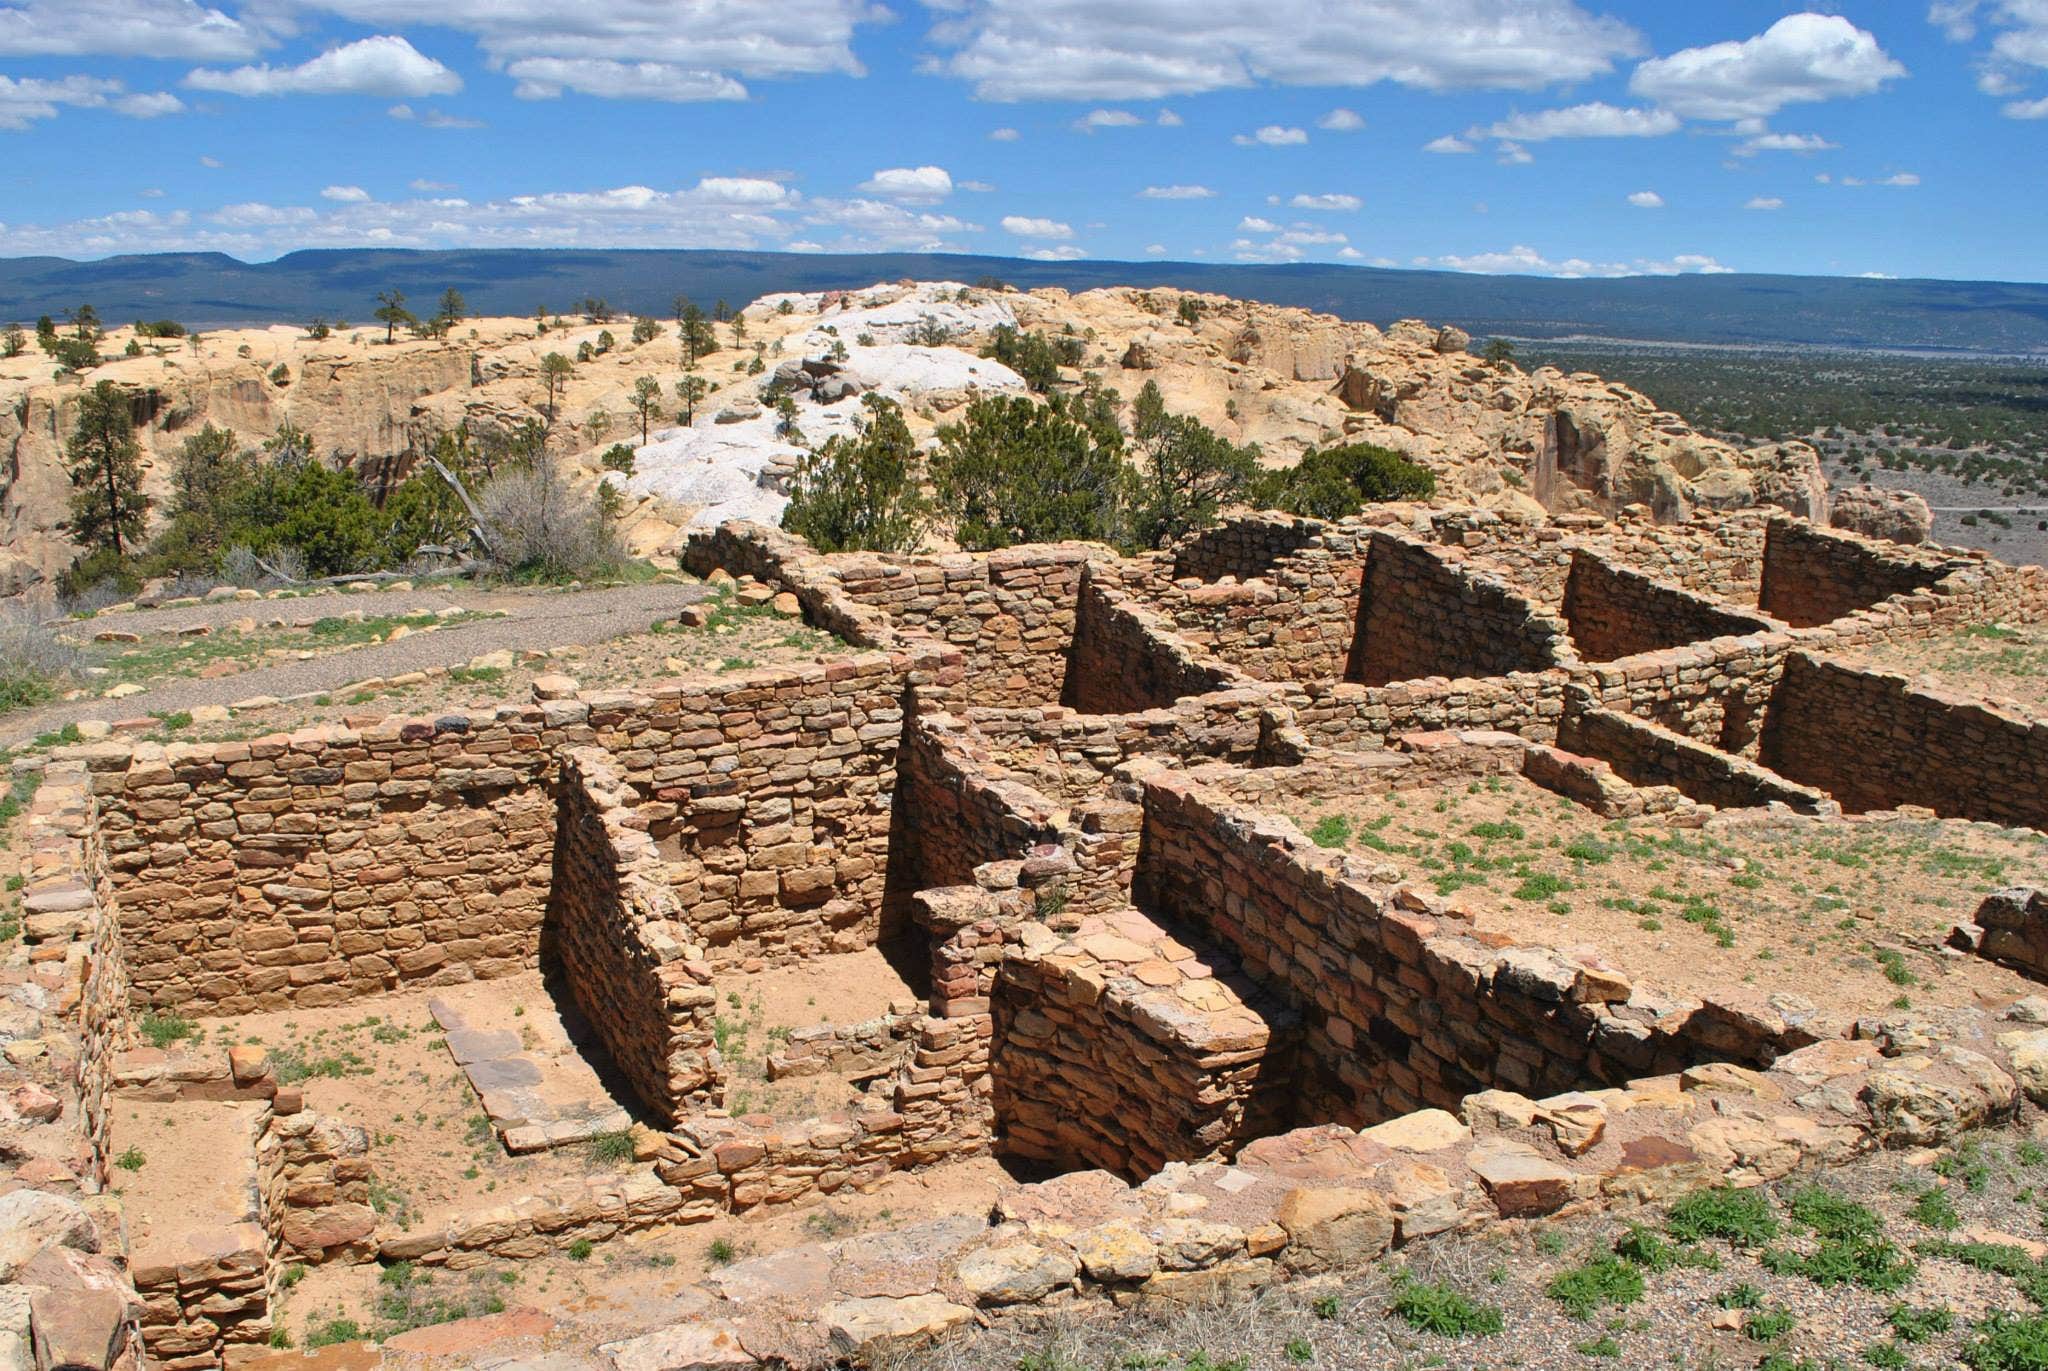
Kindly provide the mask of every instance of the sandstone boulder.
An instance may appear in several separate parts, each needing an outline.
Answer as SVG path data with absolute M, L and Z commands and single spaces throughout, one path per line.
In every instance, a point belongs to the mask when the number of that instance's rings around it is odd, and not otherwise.
M 1830 526 L 1900 544 L 1917 545 L 1930 541 L 1933 517 L 1927 501 L 1914 492 L 1860 486 L 1834 492 L 1828 515 Z

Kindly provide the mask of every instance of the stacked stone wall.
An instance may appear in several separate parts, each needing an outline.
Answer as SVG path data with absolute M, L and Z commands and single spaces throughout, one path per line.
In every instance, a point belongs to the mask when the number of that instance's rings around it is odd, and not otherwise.
M 1583 688 L 1600 707 L 1646 719 L 1677 734 L 1739 756 L 1755 757 L 1766 711 L 1784 669 L 1785 658 L 1800 639 L 1793 633 L 1767 633 L 1715 640 L 1659 650 L 1610 663 L 1592 664 L 1576 674 L 1575 684 Z
M 1915 804 L 1943 815 L 2040 828 L 2048 827 L 2048 721 L 2034 720 L 1968 697 L 1914 689 L 1903 674 L 1863 668 L 1797 651 L 1787 659 L 1783 677 L 1771 699 L 1762 737 L 1762 763 L 1792 780 L 1824 789 L 1852 813 Z
M 1083 713 L 1124 714 L 1169 707 L 1186 697 L 1205 694 L 1243 683 L 1245 678 L 1233 666 L 1184 642 L 1157 616 L 1121 592 L 1085 575 L 1078 592 L 1078 605 L 1060 703 Z
M 1574 550 L 1561 608 L 1579 658 L 1588 662 L 1602 662 L 1706 639 L 1770 631 L 1781 627 L 1762 617 L 1735 613 L 1701 596 L 1626 568 L 1618 567 L 1583 549 Z
M 1178 920 L 1236 954 L 1248 978 L 1286 1000 L 1303 1018 L 1300 1122 L 1372 1123 L 1425 1106 L 1450 1107 L 1472 1090 L 1494 1086 L 1545 1094 L 1672 1069 L 1717 1055 L 1754 1061 L 1793 1043 L 1783 1022 L 1651 997 L 1634 1006 L 1629 981 L 1546 948 L 1486 945 L 1464 934 L 1465 923 L 1413 888 L 1372 885 L 1354 859 L 1319 850 L 1291 824 L 1244 809 L 1190 777 L 1160 771 L 1145 779 L 1146 822 L 1137 883 L 1139 905 Z
M 1368 686 L 1435 676 L 1455 679 L 1544 670 L 1570 660 L 1567 626 L 1558 618 L 1544 614 L 1500 580 L 1462 568 L 1423 544 L 1382 532 L 1373 533 L 1358 604 L 1357 627 L 1343 679 Z
M 1193 534 L 1172 548 L 1171 577 L 1213 582 L 1229 577 L 1244 580 L 1267 576 L 1283 558 L 1288 558 L 1321 541 L 1330 526 L 1318 521 L 1268 511 L 1226 519 L 1213 527 Z
M 1935 584 L 1968 561 L 1937 548 L 1922 549 L 1868 539 L 1783 518 L 1770 522 L 1763 555 L 1759 608 L 1776 618 L 1799 628 L 1826 624 L 1895 595 L 1908 594 Z
M 1381 747 L 1400 734 L 1440 731 L 1493 730 L 1512 732 L 1536 742 L 1554 741 L 1570 677 L 1562 670 L 1552 670 L 1483 678 L 1414 680 L 1378 687 L 1319 683 L 1284 699 L 1305 739 L 1315 746 L 1342 748 Z
M 1559 748 L 1608 763 L 1620 777 L 1637 786 L 1670 786 L 1697 803 L 1723 808 L 1751 808 L 1779 802 L 1801 813 L 1819 813 L 1829 802 L 1821 791 L 1785 780 L 1765 768 L 1645 720 L 1605 709 L 1581 707 L 1567 710 L 1558 738 Z
M 650 1112 L 669 1122 L 691 1107 L 715 1104 L 722 1098 L 724 1081 L 712 1030 L 716 1004 L 711 968 L 691 936 L 653 843 L 632 807 L 633 796 L 607 754 L 597 749 L 572 749 L 563 757 L 554 874 L 544 933 L 544 953 L 612 1062 Z
M 392 720 L 363 731 L 321 727 L 242 743 L 87 748 L 136 1004 L 205 1014 L 333 1004 L 399 987 L 510 974 L 532 964 L 549 876 L 553 808 L 538 782 L 546 766 L 540 719 L 513 710 L 509 719 Z

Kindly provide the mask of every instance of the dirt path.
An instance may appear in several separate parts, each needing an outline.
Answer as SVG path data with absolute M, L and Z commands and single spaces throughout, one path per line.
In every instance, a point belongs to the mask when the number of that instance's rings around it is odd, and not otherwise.
M 108 619 L 106 624 L 134 631 L 197 623 L 224 623 L 246 616 L 295 618 L 356 608 L 373 615 L 396 615 L 451 606 L 500 613 L 503 617 L 457 624 L 337 654 L 255 668 L 223 679 L 178 678 L 126 698 L 65 701 L 14 714 L 0 722 L 0 746 L 14 747 L 67 722 L 90 719 L 115 720 L 233 702 L 263 695 L 282 697 L 329 690 L 369 677 L 387 677 L 434 666 L 458 665 L 486 652 L 594 644 L 647 629 L 656 618 L 707 597 L 710 592 L 700 585 L 652 584 L 573 592 L 521 592 L 439 588 L 426 591 L 323 596 L 281 601 L 237 602 L 140 612 Z

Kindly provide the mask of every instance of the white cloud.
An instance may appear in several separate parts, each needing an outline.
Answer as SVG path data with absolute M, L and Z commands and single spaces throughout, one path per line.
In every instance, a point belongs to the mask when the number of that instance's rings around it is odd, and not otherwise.
M 2005 117 L 2020 120 L 2035 120 L 2048 118 L 2048 96 L 2033 100 L 2008 102 L 2000 110 Z
M 1662 196 L 1655 191 L 1645 190 L 1632 193 L 1627 196 L 1627 202 L 1633 207 L 1648 209 L 1659 209 L 1665 207 L 1665 202 Z
M 602 58 L 533 57 L 511 62 L 504 71 L 517 82 L 513 95 L 524 100 L 558 99 L 568 90 L 601 98 L 644 100 L 677 103 L 744 100 L 749 92 L 743 83 L 722 72 L 665 62 L 628 62 Z
M 1584 11 L 1574 0 L 1522 0 L 1510 7 L 1493 0 L 1436 0 L 1424 7 L 1405 0 L 1270 0 L 1252 7 L 1235 0 L 1185 0 L 1137 5 L 1104 5 L 1098 0 L 940 0 L 932 37 L 943 52 L 930 69 L 973 83 L 976 95 L 986 100 L 1141 100 L 1260 84 L 1361 87 L 1385 81 L 1422 89 L 1536 89 L 1584 80 L 1612 71 L 1614 59 L 1639 54 L 1642 41 L 1628 25 Z
M 486 127 L 483 121 L 454 116 L 432 107 L 419 111 L 404 102 L 390 107 L 386 112 L 389 117 L 404 122 L 417 122 L 423 127 L 433 129 L 476 129 Z
M 1898 279 L 1897 274 L 1877 271 L 1867 271 L 1858 273 L 1859 279 L 1892 280 Z
M 987 181 L 969 179 L 956 182 L 956 188 L 962 191 L 977 193 L 991 193 L 997 189 L 996 185 Z
M 1483 136 L 1523 143 L 1569 138 L 1657 137 L 1669 134 L 1681 128 L 1681 121 L 1668 110 L 1618 107 L 1602 102 L 1591 103 L 1528 114 L 1515 114 L 1486 128 L 1469 131 L 1467 137 Z
M 1233 137 L 1233 142 L 1241 146 L 1265 145 L 1272 146 L 1301 145 L 1309 142 L 1307 132 L 1301 128 L 1276 125 L 1265 125 L 1250 134 L 1238 134 Z
M 1176 184 L 1163 186 L 1148 186 L 1139 193 L 1142 198 L 1161 200 L 1186 200 L 1212 198 L 1217 192 L 1206 186 L 1191 184 Z
M 198 160 L 201 166 L 210 169 L 220 169 L 224 164 L 221 160 L 209 155 L 201 155 Z
M 184 111 L 184 105 L 176 96 L 166 93 L 126 93 L 120 80 L 74 75 L 53 79 L 0 77 L 0 130 L 21 131 L 37 122 L 56 118 L 63 107 L 108 110 L 131 118 L 148 119 Z
M 1963 43 L 1977 37 L 1980 17 L 1995 36 L 1981 58 L 1977 83 L 1982 92 L 1999 98 L 2020 95 L 2033 73 L 2048 68 L 2048 5 L 2036 0 L 1939 0 L 1929 10 L 1929 20 L 1943 27 L 1950 39 Z M 2033 119 L 2048 117 L 2048 97 L 2009 102 L 2000 110 L 2008 118 Z
M 1298 246 L 1322 246 L 1343 244 L 1348 242 L 1348 236 L 1339 232 L 1310 230 L 1306 229 L 1293 229 L 1279 235 L 1276 241 L 1286 244 Z
M 1722 274 L 1732 271 L 1712 257 L 1699 254 L 1679 254 L 1669 259 L 1636 259 L 1626 262 L 1602 262 L 1579 258 L 1551 259 L 1530 246 L 1516 245 L 1507 251 L 1417 258 L 1413 264 L 1476 274 L 1525 274 L 1571 278 L 1695 274 Z
M 142 119 L 151 119 L 185 112 L 186 106 L 178 97 L 168 92 L 123 94 L 112 101 L 112 107 L 116 112 L 128 117 Z
M 426 194 L 448 192 L 456 188 L 453 184 L 431 180 L 426 178 L 416 178 L 409 182 L 409 188 L 416 192 Z
M 1874 184 L 1885 187 L 1907 188 L 1916 187 L 1921 184 L 1921 177 L 1915 173 L 1901 172 L 1878 180 Z
M 1073 237 L 1071 225 L 1048 218 L 1011 215 L 1001 219 L 1000 224 L 1005 231 L 1015 236 L 1027 238 L 1066 239 Z
M 1025 251 L 1022 255 L 1027 259 L 1045 261 L 1073 260 L 1086 257 L 1085 251 L 1078 246 L 1067 244 L 1054 247 L 1039 247 Z
M 1012 127 L 1000 127 L 991 131 L 988 136 L 991 141 L 1008 142 L 1018 141 L 1021 137 L 1020 131 Z
M 1353 110 L 1341 106 L 1330 110 L 1316 121 L 1317 127 L 1334 132 L 1354 132 L 1365 128 L 1365 120 Z
M 1838 145 L 1819 135 L 1764 132 L 1748 138 L 1735 149 L 1736 156 L 1747 156 L 1769 151 L 1786 151 L 1802 153 L 1837 149 Z
M 1782 208 L 1785 202 L 1782 198 L 1771 196 L 1757 196 L 1751 198 L 1745 205 L 1745 209 L 1760 211 L 1772 211 Z
M 1263 244 L 1240 238 L 1231 243 L 1232 254 L 1239 260 L 1250 262 L 1291 262 L 1301 260 L 1306 254 L 1301 247 L 1276 240 Z
M 1355 247 L 1347 246 L 1340 249 L 1337 255 L 1342 258 L 1355 260 L 1363 258 L 1364 254 Z
M 164 198 L 165 192 L 160 188 L 151 187 L 143 189 L 138 193 L 141 198 L 154 199 Z
M 1091 133 L 1098 129 L 1137 127 L 1146 123 L 1141 117 L 1129 111 L 1098 108 L 1075 120 L 1073 126 L 1078 132 Z
M 1525 165 L 1534 161 L 1533 155 L 1518 143 L 1510 142 L 1501 142 L 1497 149 L 1497 161 L 1503 166 Z
M 204 61 L 243 60 L 254 56 L 264 44 L 261 33 L 217 9 L 187 0 L 15 0 L 0 12 L 0 54 L 68 57 L 94 55 Z
M 1147 256 L 1163 256 L 1167 254 L 1167 249 L 1163 244 L 1154 243 L 1146 245 L 1143 251 Z
M 944 168 L 933 164 L 911 168 L 899 167 L 878 170 L 857 188 L 865 193 L 877 195 L 907 203 L 934 203 L 950 196 L 954 189 L 953 179 Z
M 1281 225 L 1257 216 L 1247 216 L 1241 220 L 1237 227 L 1239 233 L 1278 233 L 1282 231 Z
M 1294 195 L 1288 203 L 1291 207 L 1305 210 L 1350 212 L 1362 208 L 1362 200 L 1357 196 L 1341 193 L 1315 194 L 1302 193 Z
M 460 77 L 445 65 L 418 52 L 404 37 L 382 34 L 331 49 L 296 67 L 246 66 L 230 70 L 194 69 L 184 80 L 192 88 L 251 97 L 302 94 L 329 95 L 346 94 L 412 98 L 457 92 L 463 87 Z
M 1789 104 L 1867 95 L 1908 72 L 1882 49 L 1875 37 L 1840 16 L 1801 13 L 1785 16 L 1757 37 L 1687 49 L 1640 63 L 1630 80 L 1630 92 L 1692 119 L 1727 120 L 1770 116 Z
M 1162 108 L 1156 117 L 1155 123 L 1163 127 L 1182 127 L 1186 121 L 1174 110 Z
M 1423 151 L 1434 154 L 1467 154 L 1476 151 L 1474 144 L 1454 135 L 1445 135 L 1432 140 L 1423 146 Z
M 321 191 L 322 198 L 339 203 L 367 203 L 373 198 L 363 187 L 352 185 L 329 185 Z

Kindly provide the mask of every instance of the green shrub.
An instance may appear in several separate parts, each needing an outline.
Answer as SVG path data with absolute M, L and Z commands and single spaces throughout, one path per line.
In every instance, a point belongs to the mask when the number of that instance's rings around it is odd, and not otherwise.
M 1546 1287 L 1547 1295 L 1560 1303 L 1574 1318 L 1587 1319 L 1602 1306 L 1625 1306 L 1637 1302 L 1644 1294 L 1644 1278 L 1639 1268 L 1614 1256 L 1607 1256 L 1557 1275 Z
M 1252 486 L 1251 500 L 1258 505 L 1308 517 L 1336 519 L 1357 513 L 1366 504 L 1402 500 L 1426 499 L 1436 491 L 1434 473 L 1396 452 L 1367 443 L 1307 451 L 1293 468 L 1265 473 Z
M 1717 1188 L 1690 1193 L 1671 1205 L 1666 1214 L 1665 1225 L 1667 1233 L 1683 1242 L 1716 1237 L 1751 1247 L 1775 1238 L 1779 1225 L 1763 1192 L 1755 1189 Z
M 1996 1311 L 1978 1325 L 1978 1338 L 1959 1353 L 1961 1361 L 1974 1371 L 2043 1371 L 2048 1368 L 2048 1316 L 2023 1317 L 2003 1311 Z
M 1756 1311 L 1744 1320 L 1741 1332 L 1752 1341 L 1766 1342 L 1775 1340 L 1788 1334 L 1796 1324 L 1796 1316 L 1784 1309 Z
M 1342 848 L 1350 843 L 1352 836 L 1352 825 L 1349 819 L 1340 815 L 1328 815 L 1318 820 L 1310 830 L 1308 836 L 1318 846 L 1324 848 Z
M 1455 1337 L 1474 1335 L 1488 1336 L 1500 1333 L 1504 1325 L 1503 1314 L 1496 1308 L 1476 1303 L 1446 1284 L 1418 1282 L 1404 1279 L 1397 1286 L 1391 1312 L 1417 1330 Z
M 151 1010 L 144 1013 L 137 1024 L 138 1030 L 157 1049 L 168 1048 L 172 1043 L 193 1037 L 197 1031 L 196 1025 L 190 1020 L 173 1013 L 161 1013 Z
M 1914 1344 L 1924 1343 L 1937 1335 L 1951 1331 L 1955 1322 L 1953 1313 L 1945 1308 L 1915 1309 L 1900 1303 L 1888 1312 L 1886 1320 L 1898 1339 Z

